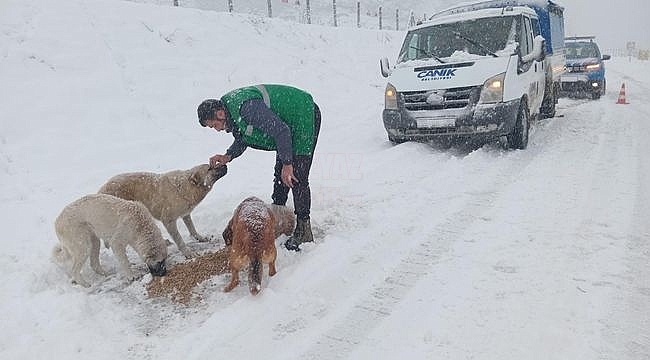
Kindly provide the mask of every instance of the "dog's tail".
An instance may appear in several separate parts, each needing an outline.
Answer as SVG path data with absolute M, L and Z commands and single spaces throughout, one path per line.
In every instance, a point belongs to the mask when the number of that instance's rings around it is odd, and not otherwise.
M 66 249 L 59 244 L 58 244 L 56 245 L 55 245 L 52 251 L 52 257 L 56 262 L 61 263 L 62 263 L 70 259 L 70 255 Z
M 263 268 L 262 263 L 258 257 L 256 257 L 250 262 L 249 288 L 252 295 L 255 295 L 259 293 L 261 289 L 261 284 L 262 272 Z
M 252 253 L 251 260 L 249 266 L 249 288 L 252 295 L 255 295 L 261 291 L 261 282 L 263 267 L 261 260 L 262 252 L 262 235 L 257 231 L 252 234 Z

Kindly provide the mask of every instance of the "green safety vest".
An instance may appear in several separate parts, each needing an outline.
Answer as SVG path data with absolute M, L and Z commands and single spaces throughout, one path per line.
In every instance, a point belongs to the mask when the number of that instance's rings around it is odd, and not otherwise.
M 278 150 L 274 139 L 260 130 L 247 124 L 240 114 L 240 107 L 246 101 L 252 99 L 262 99 L 265 103 L 289 128 L 291 133 L 293 154 L 298 155 L 312 155 L 314 140 L 314 101 L 310 94 L 302 90 L 287 85 L 272 85 L 265 84 L 236 89 L 222 96 L 221 100 L 227 108 L 236 129 L 241 135 L 243 141 L 251 147 L 263 150 Z

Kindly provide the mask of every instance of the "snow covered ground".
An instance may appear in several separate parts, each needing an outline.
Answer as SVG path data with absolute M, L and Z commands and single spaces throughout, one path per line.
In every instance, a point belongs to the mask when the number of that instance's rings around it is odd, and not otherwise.
M 617 59 L 607 63 L 609 93 L 598 101 L 561 99 L 558 117 L 534 123 L 527 151 L 507 151 L 495 144 L 444 149 L 413 143 L 389 145 L 381 121 L 385 80 L 379 76 L 379 57 L 394 59 L 404 33 L 310 26 L 250 16 L 104 0 L 35 1 L 5 0 L 0 6 L 0 134 L 0 324 L 0 358 L 5 359 L 321 359 L 650 359 L 650 99 L 650 64 Z M 195 107 L 205 98 L 216 97 L 233 88 L 260 82 L 291 84 L 311 91 L 323 112 L 323 125 L 312 176 L 314 224 L 325 234 L 296 254 L 279 248 L 278 275 L 264 278 L 262 294 L 253 298 L 244 284 L 227 295 L 221 291 L 230 276 L 219 276 L 199 286 L 203 300 L 186 307 L 163 299 L 148 299 L 145 288 L 149 274 L 130 284 L 115 274 L 103 279 L 86 268 L 85 275 L 94 285 L 88 289 L 71 284 L 65 269 L 49 258 L 56 239 L 52 222 L 66 204 L 99 188 L 111 175 L 132 171 L 165 171 L 190 168 L 225 150 L 232 138 L 198 126 Z M 178 226 L 193 250 L 208 251 L 224 246 L 219 235 L 236 205 L 251 194 L 269 200 L 274 155 L 248 149 L 193 213 L 199 233 L 215 235 L 218 240 L 207 245 L 190 241 L 183 225 Z M 101 263 L 114 273 L 118 267 L 110 251 L 102 248 Z M 615 105 L 621 82 L 625 82 L 629 105 Z M 135 271 L 145 275 L 146 267 L 130 252 Z M 174 245 L 170 247 L 171 263 L 184 261 Z

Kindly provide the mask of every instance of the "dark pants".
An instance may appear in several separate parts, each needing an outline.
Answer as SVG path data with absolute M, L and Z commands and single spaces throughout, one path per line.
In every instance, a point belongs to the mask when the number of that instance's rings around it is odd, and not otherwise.
M 312 163 L 314 152 L 319 134 L 321 123 L 321 114 L 318 106 L 314 103 L 314 139 L 312 155 L 293 155 L 293 166 L 294 174 L 298 181 L 292 189 L 293 199 L 295 209 L 294 211 L 298 219 L 306 220 L 310 218 L 311 198 L 311 193 L 309 185 L 309 175 Z M 284 185 L 281 178 L 282 163 L 276 155 L 276 162 L 274 170 L 274 184 L 272 198 L 274 204 L 282 205 L 286 205 L 288 194 L 290 188 Z

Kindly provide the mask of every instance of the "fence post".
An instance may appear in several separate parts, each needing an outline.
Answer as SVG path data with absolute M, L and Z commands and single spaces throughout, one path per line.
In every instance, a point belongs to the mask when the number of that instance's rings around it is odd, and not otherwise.
M 357 5 L 357 26 L 358 28 L 362 27 L 360 25 L 360 3 L 358 0 Z
M 336 4 L 336 0 L 332 0 L 333 4 L 333 23 L 334 27 L 337 27 L 337 19 Z
M 271 0 L 267 0 L 268 10 L 268 17 L 271 18 L 272 16 L 272 5 Z
M 379 30 L 382 30 L 382 8 L 380 5 L 379 10 L 378 16 L 379 18 Z
M 399 9 L 396 9 L 396 30 L 399 30 Z
M 311 15 L 310 0 L 306 0 L 306 16 L 307 24 L 311 24 Z
M 228 9 L 229 13 L 232 13 L 233 11 L 233 0 L 228 0 Z

